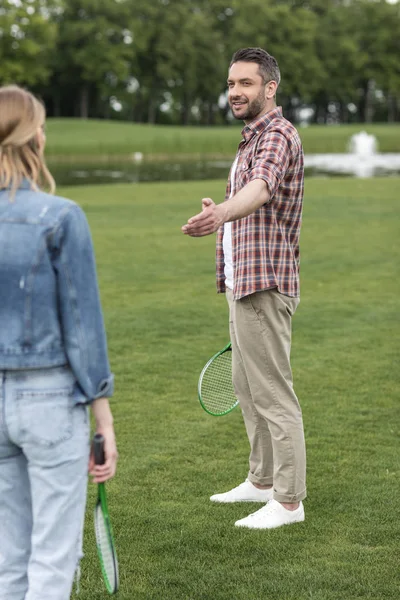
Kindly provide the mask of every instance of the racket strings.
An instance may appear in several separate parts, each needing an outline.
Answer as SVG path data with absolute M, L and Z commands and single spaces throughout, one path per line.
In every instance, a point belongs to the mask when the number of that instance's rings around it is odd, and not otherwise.
M 109 588 L 114 590 L 117 584 L 116 565 L 116 558 L 113 551 L 112 539 L 100 505 L 97 505 L 95 513 L 95 525 L 96 539 L 104 575 L 108 581 Z
M 206 368 L 202 376 L 200 394 L 203 405 L 210 413 L 217 414 L 223 414 L 236 406 L 238 402 L 234 392 L 232 381 L 232 364 L 231 351 L 226 351 L 216 357 Z

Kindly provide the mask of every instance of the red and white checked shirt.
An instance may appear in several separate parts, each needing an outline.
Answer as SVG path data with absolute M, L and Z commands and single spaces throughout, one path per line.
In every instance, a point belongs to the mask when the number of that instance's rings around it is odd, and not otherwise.
M 247 217 L 232 222 L 232 250 L 234 274 L 234 298 L 239 299 L 255 292 L 275 287 L 283 294 L 293 297 L 299 297 L 299 244 L 304 186 L 304 159 L 301 141 L 297 131 L 293 125 L 283 117 L 281 107 L 277 107 L 246 126 L 242 131 L 243 138 L 239 145 L 237 155 L 238 160 L 234 180 L 234 194 L 252 180 L 261 179 L 266 181 L 270 197 L 269 201 Z M 223 225 L 217 232 L 216 260 L 217 276 L 217 292 L 225 292 L 225 286 L 223 240 Z M 231 185 L 229 177 L 226 191 L 225 200 L 231 196 Z

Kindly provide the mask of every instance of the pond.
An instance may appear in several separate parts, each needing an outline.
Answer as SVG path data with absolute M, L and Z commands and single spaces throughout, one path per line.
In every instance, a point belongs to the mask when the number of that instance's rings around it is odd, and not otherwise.
M 96 162 L 92 161 L 87 163 L 53 163 L 49 160 L 49 167 L 58 185 L 79 185 L 113 183 L 129 183 L 175 181 L 183 181 L 227 178 L 231 162 L 227 161 L 197 160 L 177 160 L 148 161 L 144 160 L 122 160 L 118 162 L 113 160 Z
M 49 161 L 49 167 L 59 186 L 81 185 L 115 183 L 126 183 L 203 180 L 208 179 L 227 179 L 232 161 L 228 159 L 218 160 L 212 160 L 205 158 L 197 160 L 136 160 L 82 161 L 78 162 L 74 161 L 60 163 Z M 309 177 L 313 176 L 326 177 L 341 176 L 362 177 L 400 175 L 400 154 L 376 154 L 369 156 L 361 156 L 353 154 L 337 154 L 335 155 L 315 155 L 305 156 L 305 175 Z

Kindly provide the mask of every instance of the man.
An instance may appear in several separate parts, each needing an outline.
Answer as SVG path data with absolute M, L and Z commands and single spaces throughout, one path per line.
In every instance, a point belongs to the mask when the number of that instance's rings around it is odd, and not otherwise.
M 212 495 L 211 501 L 226 503 L 235 502 L 268 502 L 260 510 L 236 522 L 236 526 L 260 529 L 268 529 L 305 520 L 302 500 L 306 497 L 305 476 L 305 445 L 301 410 L 293 386 L 290 362 L 291 319 L 299 302 L 299 242 L 302 208 L 304 171 L 302 146 L 296 129 L 283 117 L 281 108 L 276 106 L 275 98 L 280 79 L 279 67 L 274 57 L 258 47 L 238 50 L 233 56 L 228 75 L 229 103 L 234 117 L 243 120 L 245 124 L 235 161 L 232 166 L 224 203 L 216 205 L 209 197 L 202 200 L 202 212 L 188 220 L 181 230 L 194 238 L 217 232 L 217 291 L 226 293 L 229 307 L 233 384 L 240 403 L 250 445 L 249 472 L 246 481 L 226 493 Z

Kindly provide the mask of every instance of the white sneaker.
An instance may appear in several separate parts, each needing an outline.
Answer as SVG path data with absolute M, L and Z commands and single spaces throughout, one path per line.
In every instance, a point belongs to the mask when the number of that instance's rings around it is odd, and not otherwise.
M 304 508 L 302 502 L 299 503 L 299 507 L 295 510 L 291 511 L 283 507 L 281 503 L 273 499 L 268 502 L 268 504 L 257 511 L 242 519 L 235 522 L 235 525 L 239 527 L 245 527 L 253 529 L 273 529 L 285 525 L 304 521 L 305 517 Z
M 225 493 L 216 494 L 210 497 L 210 500 L 214 502 L 226 503 L 243 502 L 267 502 L 273 498 L 273 491 L 272 487 L 269 489 L 260 489 L 256 487 L 247 479 L 242 484 Z

